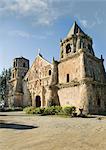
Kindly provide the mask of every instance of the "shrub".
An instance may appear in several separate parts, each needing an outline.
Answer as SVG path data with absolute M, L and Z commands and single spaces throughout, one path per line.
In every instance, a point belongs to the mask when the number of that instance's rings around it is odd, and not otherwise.
M 76 110 L 76 107 L 72 106 L 65 106 L 63 109 L 64 114 L 69 116 L 74 114 Z
M 48 106 L 50 107 L 46 107 L 44 110 L 43 115 L 55 115 L 55 106 Z
M 36 108 L 31 106 L 29 107 L 24 108 L 24 111 L 28 114 L 42 114 L 44 112 L 45 108 L 36 107 L 38 108 Z
M 62 110 L 62 107 L 60 106 L 48 106 L 50 107 L 46 107 L 44 110 L 43 114 L 41 115 L 55 115 L 59 114 Z
M 51 106 L 44 108 L 39 108 L 41 107 L 36 108 L 31 106 L 29 107 L 24 108 L 24 111 L 28 114 L 34 114 L 49 115 L 67 115 L 68 116 L 73 115 L 73 117 L 76 111 L 76 108 L 73 106 L 67 106 L 63 108 L 60 106 Z
M 62 111 L 62 107 L 60 106 L 55 106 L 55 114 L 60 114 Z
M 43 114 L 43 113 L 45 109 L 46 108 L 42 108 L 38 107 L 39 108 L 35 108 L 35 114 Z
M 24 108 L 24 110 L 26 113 L 27 114 L 35 114 L 36 110 L 36 108 L 31 106 L 29 107 Z

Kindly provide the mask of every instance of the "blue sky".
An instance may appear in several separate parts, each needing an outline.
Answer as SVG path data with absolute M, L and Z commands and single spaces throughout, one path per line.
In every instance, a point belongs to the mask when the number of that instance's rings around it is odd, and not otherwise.
M 38 52 L 38 49 L 40 49 L 40 53 L 47 59 L 51 62 L 53 55 L 57 59 L 59 59 L 59 54 L 60 50 L 59 43 L 61 38 L 63 39 L 67 34 L 73 23 L 76 20 L 80 27 L 89 35 L 93 38 L 93 46 L 97 57 L 99 57 L 102 53 L 105 60 L 105 68 L 106 66 L 106 0 L 0 0 L 0 72 L 4 67 L 7 68 L 11 66 L 13 58 L 22 56 L 28 58 L 30 61 L 30 65 L 35 58 Z

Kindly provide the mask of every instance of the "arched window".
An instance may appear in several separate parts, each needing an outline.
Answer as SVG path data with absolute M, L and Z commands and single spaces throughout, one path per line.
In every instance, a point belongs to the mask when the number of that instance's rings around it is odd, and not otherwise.
M 97 104 L 100 108 L 101 104 L 101 101 L 99 97 L 97 100 Z
M 68 84 L 69 81 L 69 74 L 67 74 L 67 79 L 66 80 Z
M 18 66 L 17 65 L 16 61 L 14 61 L 13 66 L 14 67 Z
M 66 47 L 66 53 L 70 53 L 71 52 L 71 48 L 70 44 L 67 44 Z
M 92 47 L 89 43 L 88 45 L 88 49 L 91 50 L 92 48 Z
M 23 64 L 23 67 L 26 67 L 25 61 Z
M 14 72 L 12 76 L 14 79 L 15 75 Z
M 51 70 L 49 70 L 49 77 L 51 74 Z

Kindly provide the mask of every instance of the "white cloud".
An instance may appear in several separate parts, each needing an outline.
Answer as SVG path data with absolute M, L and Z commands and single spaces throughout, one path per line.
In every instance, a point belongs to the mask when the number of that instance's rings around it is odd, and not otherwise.
M 17 13 L 19 15 L 30 15 L 30 14 L 35 12 L 38 13 L 47 9 L 48 7 L 48 2 L 47 4 L 46 0 L 1 0 L 0 3 L 0 10 L 1 12 L 12 13 L 10 12 L 15 13 Z
M 102 14 L 103 12 L 102 13 L 99 9 L 95 14 L 95 16 L 94 16 L 97 23 L 98 25 L 99 23 L 99 25 L 103 23 L 102 17 L 100 17 L 104 15 Z
M 94 12 L 91 17 L 90 17 L 84 15 L 82 16 L 78 14 L 77 13 L 76 17 L 83 26 L 83 27 L 88 28 L 92 28 L 96 26 L 97 25 L 101 25 L 103 22 L 103 17 L 104 15 L 102 10 L 98 10 Z
M 88 20 L 84 19 L 79 19 L 80 23 L 82 24 L 84 28 L 92 28 L 96 25 L 96 21 L 92 21 L 92 22 Z
M 48 32 L 41 35 L 40 33 L 40 35 L 36 35 L 28 32 L 27 31 L 19 30 L 10 30 L 12 31 L 8 31 L 8 34 L 9 36 L 18 37 L 29 39 L 31 38 L 40 39 L 46 39 L 48 37 L 53 35 L 53 33 L 52 32 Z
M 17 36 L 24 38 L 29 38 L 33 36 L 27 32 L 19 30 L 12 30 L 14 31 L 9 31 L 8 33 L 9 35 L 19 37 Z
M 80 19 L 81 24 L 86 28 L 88 25 L 88 24 L 87 20 L 82 19 L 81 21 Z
M 5 16 L 15 15 L 21 17 L 28 17 L 28 16 L 32 18 L 32 23 L 35 24 L 43 24 L 47 25 L 52 24 L 56 19 L 57 21 L 58 17 L 62 16 L 70 12 L 73 4 L 73 0 L 69 1 L 71 0 L 0 0 L 0 15 L 2 16 L 6 15 Z
M 101 24 L 103 20 L 101 18 L 101 10 L 95 10 L 93 10 L 94 12 L 97 11 L 97 12 L 96 14 L 92 13 L 92 15 L 90 18 L 90 11 L 89 13 L 87 17 L 85 17 L 83 16 L 88 14 L 86 12 L 85 15 L 83 11 L 81 8 L 82 5 L 80 4 L 84 4 L 83 1 L 84 0 L 0 0 L 0 16 L 3 16 L 3 19 L 6 15 L 7 16 L 11 17 L 11 15 L 15 16 L 18 18 L 22 17 L 23 20 L 25 18 L 31 21 L 29 22 L 33 25 L 47 25 L 45 26 L 52 24 L 56 20 L 62 16 L 69 16 L 73 19 L 75 17 L 76 13 L 80 15 L 78 18 L 82 25 L 86 28 L 91 28 L 95 26 L 97 24 Z M 80 11 L 76 12 L 78 7 L 80 7 Z M 83 15 L 80 13 L 83 12 Z M 91 18 L 93 18 L 92 22 L 91 19 Z M 90 9 L 88 10 L 89 12 L 90 10 Z

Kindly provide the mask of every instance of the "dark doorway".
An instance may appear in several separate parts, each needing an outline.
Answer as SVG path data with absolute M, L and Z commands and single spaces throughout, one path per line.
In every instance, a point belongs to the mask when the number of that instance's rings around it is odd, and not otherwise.
M 40 96 L 36 96 L 36 100 L 35 98 L 36 102 L 36 107 L 40 107 L 41 105 L 41 100 Z
M 97 104 L 100 108 L 101 104 L 101 101 L 99 97 L 97 100 Z

